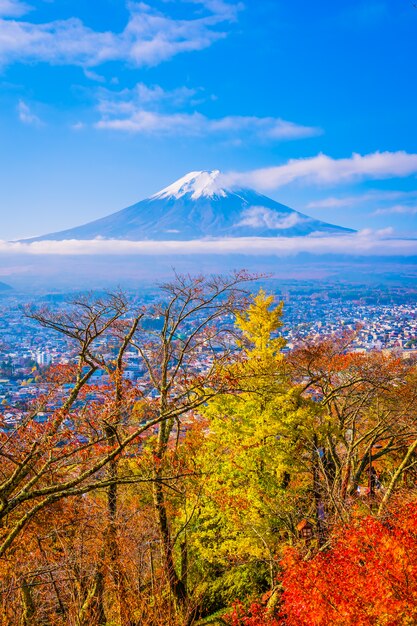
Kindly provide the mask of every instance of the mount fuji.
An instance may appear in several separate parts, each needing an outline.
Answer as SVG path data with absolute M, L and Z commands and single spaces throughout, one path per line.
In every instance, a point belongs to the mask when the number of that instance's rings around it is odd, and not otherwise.
M 222 176 L 219 170 L 191 172 L 152 196 L 113 214 L 74 228 L 29 239 L 24 242 L 51 240 L 86 240 L 101 239 L 142 241 L 146 240 L 161 241 L 181 241 L 201 239 L 245 237 L 301 237 L 311 235 L 345 235 L 356 231 L 311 218 L 251 189 L 235 189 L 222 186 Z

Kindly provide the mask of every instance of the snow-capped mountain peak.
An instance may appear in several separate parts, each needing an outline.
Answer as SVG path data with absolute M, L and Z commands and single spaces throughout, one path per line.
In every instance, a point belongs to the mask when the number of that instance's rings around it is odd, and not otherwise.
M 187 174 L 170 185 L 150 197 L 150 199 L 163 199 L 171 197 L 177 199 L 189 194 L 193 200 L 205 197 L 210 198 L 215 196 L 226 197 L 226 190 L 221 188 L 219 184 L 220 170 L 213 170 L 211 171 L 194 171 Z
M 208 239 L 229 237 L 297 237 L 318 234 L 346 234 L 353 231 L 312 218 L 251 189 L 239 188 L 237 192 L 222 185 L 224 178 L 218 169 L 211 171 L 192 171 L 152 196 L 117 212 L 81 226 L 31 239 L 30 241 L 49 240 L 64 240 L 121 239 L 135 241 L 156 240 L 163 241 Z

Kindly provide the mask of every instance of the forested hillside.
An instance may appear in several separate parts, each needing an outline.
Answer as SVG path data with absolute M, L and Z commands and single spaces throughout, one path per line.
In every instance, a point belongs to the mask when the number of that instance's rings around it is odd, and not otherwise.
M 196 624 L 311 626 L 404 625 L 417 622 L 417 500 L 415 491 L 417 462 L 417 370 L 415 364 L 388 352 L 351 352 L 352 335 L 341 333 L 299 345 L 287 353 L 280 332 L 284 306 L 262 290 L 250 296 L 252 277 L 241 272 L 225 277 L 176 276 L 173 282 L 161 286 L 159 300 L 145 306 L 131 304 L 122 292 L 100 299 L 80 298 L 65 310 L 27 308 L 25 315 L 64 336 L 77 347 L 78 361 L 49 366 L 36 373 L 47 391 L 27 406 L 22 417 L 16 407 L 3 405 L 0 427 L 1 474 L 0 479 L 0 623 L 6 626 L 189 626 Z M 144 378 L 136 385 L 126 374 L 128 361 L 134 354 L 141 364 Z

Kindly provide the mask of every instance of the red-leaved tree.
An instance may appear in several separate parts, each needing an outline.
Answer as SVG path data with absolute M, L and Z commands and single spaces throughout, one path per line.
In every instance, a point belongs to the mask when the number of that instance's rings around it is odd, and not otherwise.
M 417 623 L 417 503 L 401 505 L 383 520 L 369 516 L 346 525 L 336 534 L 330 550 L 319 553 L 311 559 L 305 561 L 301 554 L 293 550 L 287 552 L 284 562 L 282 609 L 284 624 L 288 626 L 348 626 L 352 625 L 371 626 L 404 626 Z

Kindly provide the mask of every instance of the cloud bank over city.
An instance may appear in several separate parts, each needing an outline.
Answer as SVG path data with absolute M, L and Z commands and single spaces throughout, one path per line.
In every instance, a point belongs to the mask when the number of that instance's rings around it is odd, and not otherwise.
M 50 241 L 42 241 L 29 243 L 21 242 L 0 242 L 0 254 L 37 256 L 48 255 L 64 256 L 75 255 L 104 255 L 109 256 L 132 255 L 143 256 L 174 255 L 225 255 L 236 254 L 286 257 L 305 252 L 317 255 L 330 254 L 358 256 L 417 256 L 417 239 L 399 239 L 394 237 L 390 229 L 375 231 L 369 229 L 350 235 L 294 237 L 263 237 L 200 239 L 188 241 L 135 241 L 108 239 Z

